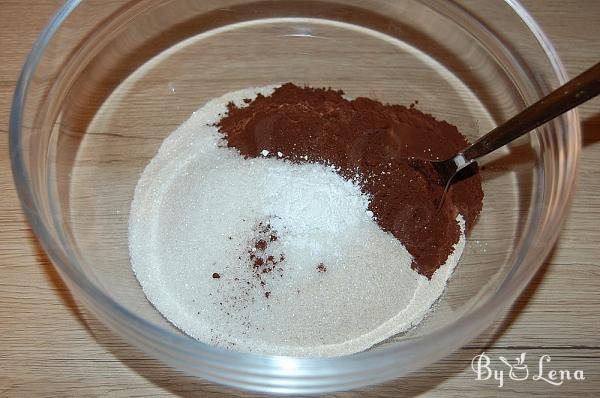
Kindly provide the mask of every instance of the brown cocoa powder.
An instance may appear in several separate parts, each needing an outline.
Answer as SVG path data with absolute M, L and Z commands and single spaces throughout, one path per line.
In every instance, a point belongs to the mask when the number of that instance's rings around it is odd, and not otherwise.
M 418 110 L 412 104 L 409 108 L 399 105 L 386 105 L 368 98 L 344 99 L 342 91 L 301 87 L 287 82 L 268 97 L 260 95 L 243 108 L 228 104 L 228 113 L 217 125 L 225 137 L 228 146 L 237 148 L 244 157 L 257 157 L 263 149 L 275 156 L 279 151 L 291 162 L 320 162 L 335 166 L 343 177 L 351 179 L 360 176 L 361 189 L 371 196 L 369 208 L 382 229 L 391 233 L 402 242 L 413 257 L 412 268 L 429 278 L 445 261 L 458 241 L 460 232 L 456 217 L 459 212 L 465 218 L 467 231 L 471 229 L 482 208 L 481 176 L 475 163 L 463 172 L 451 187 L 440 211 L 435 210 L 443 190 L 433 174 L 413 159 L 435 160 L 448 158 L 469 143 L 455 127 Z

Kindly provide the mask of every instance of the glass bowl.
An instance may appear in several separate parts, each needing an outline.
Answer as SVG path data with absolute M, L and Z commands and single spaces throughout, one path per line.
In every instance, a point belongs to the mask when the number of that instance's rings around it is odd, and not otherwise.
M 164 319 L 146 299 L 129 266 L 127 235 L 128 213 L 136 181 L 164 138 L 206 101 L 235 89 L 287 82 L 344 89 L 349 96 L 369 96 L 389 103 L 409 104 L 418 100 L 418 108 L 455 125 L 472 140 L 567 80 L 564 70 L 548 38 L 518 2 L 357 0 L 289 1 L 193 0 L 97 1 L 67 1 L 42 33 L 28 57 L 16 89 L 10 123 L 10 147 L 13 172 L 21 203 L 38 239 L 75 296 L 110 328 L 146 353 L 192 375 L 239 388 L 274 393 L 317 393 L 361 387 L 411 373 L 451 353 L 489 327 L 514 301 L 538 269 L 554 243 L 571 200 L 580 149 L 580 133 L 577 113 L 571 111 L 481 162 L 485 195 L 483 211 L 444 295 L 423 323 L 362 353 L 330 358 L 301 358 L 248 354 L 217 349 L 185 336 Z

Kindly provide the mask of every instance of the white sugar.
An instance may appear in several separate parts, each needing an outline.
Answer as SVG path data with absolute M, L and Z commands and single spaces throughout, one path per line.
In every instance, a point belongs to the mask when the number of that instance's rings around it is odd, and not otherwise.
M 243 99 L 272 93 L 274 86 L 229 93 L 206 104 L 164 141 L 159 151 L 146 168 L 137 185 L 130 213 L 129 242 L 132 267 L 147 297 L 164 316 L 184 332 L 206 343 L 236 350 L 278 355 L 315 356 L 336 356 L 361 351 L 420 322 L 442 293 L 464 247 L 464 233 L 446 263 L 429 280 L 410 269 L 411 256 L 397 239 L 379 228 L 368 209 L 369 199 L 355 183 L 343 179 L 330 167 L 318 164 L 292 164 L 279 151 L 274 158 L 264 149 L 260 158 L 244 159 L 236 150 L 223 146 L 223 139 L 213 124 L 226 113 L 226 104 L 232 100 L 237 106 L 245 106 Z M 259 252 L 277 262 L 272 271 L 260 273 L 249 258 Z M 269 230 L 264 233 L 276 235 L 265 250 L 254 245 L 257 233 L 268 224 Z M 459 215 L 461 230 L 465 224 Z

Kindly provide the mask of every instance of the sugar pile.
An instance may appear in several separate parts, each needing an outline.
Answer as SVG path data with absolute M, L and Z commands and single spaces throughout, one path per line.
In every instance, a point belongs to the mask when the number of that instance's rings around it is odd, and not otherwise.
M 191 336 L 210 344 L 240 351 L 279 355 L 310 356 L 337 356 L 361 351 L 419 323 L 442 293 L 464 248 L 464 223 L 460 215 L 461 238 L 446 263 L 429 280 L 411 269 L 411 256 L 397 239 L 379 228 L 368 209 L 369 197 L 361 192 L 359 183 L 342 179 L 331 167 L 316 163 L 296 164 L 285 160 L 285 154 L 269 157 L 244 159 L 235 149 L 227 148 L 214 124 L 227 112 L 226 104 L 232 100 L 237 106 L 245 106 L 244 99 L 271 94 L 274 86 L 232 92 L 209 102 L 166 139 L 143 173 L 136 188 L 129 219 L 129 243 L 132 268 L 150 302 L 173 324 Z

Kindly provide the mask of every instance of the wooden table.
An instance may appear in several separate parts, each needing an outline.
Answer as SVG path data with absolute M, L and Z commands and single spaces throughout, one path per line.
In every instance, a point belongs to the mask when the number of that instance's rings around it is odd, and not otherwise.
M 7 129 L 13 89 L 24 59 L 38 33 L 62 2 L 58 0 L 4 0 L 0 6 L 0 320 L 0 396 L 161 396 L 174 394 L 184 396 L 252 396 L 188 377 L 168 368 L 128 346 L 78 306 L 40 248 L 23 216 L 14 190 L 9 163 Z M 543 268 L 509 314 L 490 331 L 446 359 L 419 372 L 409 379 L 402 379 L 357 392 L 338 394 L 344 397 L 360 396 L 379 397 L 427 395 L 436 396 L 596 396 L 600 391 L 600 266 L 600 194 L 600 101 L 596 99 L 580 108 L 583 130 L 583 156 L 577 195 L 559 242 Z M 556 46 L 569 74 L 573 76 L 600 59 L 600 1 L 527 0 L 525 4 Z M 500 354 L 511 359 L 526 351 L 530 365 L 546 353 L 552 361 L 548 368 L 583 370 L 585 381 L 567 381 L 561 386 L 553 386 L 541 380 L 514 381 L 507 378 L 502 389 L 495 380 L 477 381 L 471 369 L 471 359 L 484 350 L 495 361 Z M 494 332 L 492 346 L 485 344 Z

